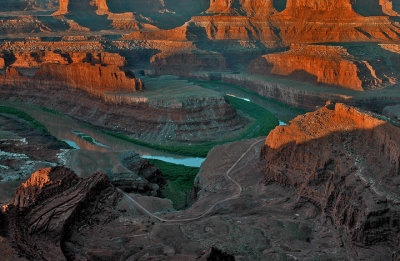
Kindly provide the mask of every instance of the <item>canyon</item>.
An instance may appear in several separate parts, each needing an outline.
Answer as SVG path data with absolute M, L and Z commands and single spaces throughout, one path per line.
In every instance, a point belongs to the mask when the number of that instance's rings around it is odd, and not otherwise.
M 398 89 L 400 76 L 400 2 L 396 0 L 134 0 L 12 0 L 0 7 L 0 251 L 9 260 L 400 260 L 399 244 L 400 94 Z
M 47 107 L 71 116 L 82 121 L 98 127 L 126 134 L 133 138 L 152 143 L 164 144 L 173 143 L 177 144 L 188 141 L 198 143 L 219 140 L 223 137 L 235 137 L 248 126 L 249 120 L 239 115 L 224 97 L 212 92 L 208 96 L 200 97 L 167 98 L 158 94 L 160 87 L 152 91 L 154 98 L 149 98 L 145 96 L 137 97 L 136 92 L 142 90 L 143 84 L 139 79 L 128 78 L 124 72 L 112 66 L 93 65 L 85 63 L 77 64 L 67 65 L 44 64 L 32 77 L 21 75 L 15 68 L 8 69 L 7 74 L 0 79 L 3 85 L 0 91 L 3 99 L 29 103 Z M 187 91 L 198 92 L 200 87 L 193 86 Z M 186 82 L 178 83 L 184 87 Z M 135 122 L 134 126 L 130 122 Z
M 217 146 L 209 154 L 195 180 L 193 203 L 188 209 L 178 212 L 169 212 L 170 207 L 162 199 L 125 193 L 111 185 L 105 174 L 97 173 L 83 179 L 65 167 L 45 168 L 36 172 L 16 190 L 14 198 L 4 206 L 1 215 L 6 233 L 1 234 L 9 244 L 16 244 L 18 250 L 23 252 L 25 257 L 45 260 L 86 259 L 121 257 L 139 259 L 152 258 L 157 259 L 206 258 L 213 252 L 232 258 L 270 259 L 275 260 L 281 257 L 301 259 L 311 257 L 324 258 L 369 260 L 373 259 L 396 260 L 399 228 L 397 224 L 398 212 L 397 180 L 398 172 L 398 128 L 370 113 L 342 104 L 328 104 L 318 110 L 297 117 L 286 126 L 278 127 L 265 137 Z M 64 213 L 57 216 L 50 213 Z M 46 252 L 36 250 L 46 248 Z M 35 241 L 34 245 L 25 242 Z

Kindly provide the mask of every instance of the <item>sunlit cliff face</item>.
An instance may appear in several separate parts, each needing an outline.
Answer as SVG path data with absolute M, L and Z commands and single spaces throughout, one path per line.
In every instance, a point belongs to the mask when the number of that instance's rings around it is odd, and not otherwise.
M 299 116 L 291 121 L 290 126 L 278 126 L 268 137 L 265 144 L 272 149 L 276 149 L 286 144 L 293 142 L 297 144 L 301 144 L 328 136 L 336 132 L 348 132 L 360 130 L 370 130 L 386 124 L 386 122 L 373 117 L 361 112 L 354 108 L 339 103 L 335 105 L 329 105 L 314 112 Z M 327 107 L 334 107 L 330 109 Z

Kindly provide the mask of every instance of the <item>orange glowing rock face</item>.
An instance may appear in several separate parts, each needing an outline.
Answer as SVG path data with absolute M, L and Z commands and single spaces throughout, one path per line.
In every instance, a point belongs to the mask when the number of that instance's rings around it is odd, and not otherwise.
M 31 175 L 31 177 L 16 190 L 14 200 L 10 203 L 17 207 L 22 208 L 28 207 L 33 204 L 37 204 L 48 195 L 60 190 L 61 187 L 65 189 L 77 183 L 79 179 L 73 172 L 65 168 L 61 167 L 56 168 L 49 168 L 41 169 Z
M 321 215 L 328 217 L 337 227 L 341 227 L 353 242 L 359 242 L 365 245 L 371 245 L 383 242 L 391 242 L 397 240 L 398 229 L 387 229 L 390 225 L 399 221 L 398 214 L 399 193 L 397 180 L 399 171 L 400 139 L 400 130 L 396 127 L 372 114 L 343 104 L 328 104 L 316 111 L 296 117 L 288 126 L 278 126 L 269 135 L 261 152 L 261 157 L 264 164 L 264 176 L 266 182 L 275 182 L 294 189 L 301 204 L 310 203 L 320 210 Z M 383 221 L 374 223 L 377 219 Z
M 51 63 L 68 64 L 68 60 L 67 58 L 62 56 L 61 54 L 50 51 L 47 51 L 43 52 L 31 53 L 27 52 L 19 53 L 14 53 L 14 55 L 16 60 L 12 64 L 13 67 L 24 68 L 30 68 L 39 67 L 43 63 Z
M 277 127 L 268 135 L 265 146 L 272 149 L 277 149 L 286 144 L 294 143 L 297 144 L 301 144 L 313 140 L 325 137 L 333 133 L 346 131 L 347 132 L 358 130 L 368 130 L 386 124 L 386 122 L 361 112 L 354 108 L 339 103 L 335 105 L 333 110 L 326 107 L 324 107 L 314 112 L 311 112 L 297 117 L 290 122 L 290 125 Z
M 316 84 L 322 84 L 338 86 L 348 89 L 360 91 L 382 87 L 387 87 L 398 81 L 398 77 L 391 71 L 389 67 L 380 66 L 379 68 L 375 68 L 367 61 L 349 54 L 345 47 L 337 46 L 313 45 L 299 44 L 292 44 L 289 51 L 275 53 L 264 55 L 252 61 L 248 70 L 254 74 L 265 75 L 278 75 L 288 77 L 293 80 L 304 81 Z M 395 49 L 395 47 L 386 46 L 387 49 Z
M 265 55 L 260 58 L 255 60 L 250 66 L 250 71 L 262 74 L 273 74 L 285 76 L 289 76 L 294 79 L 299 80 L 312 81 L 332 85 L 343 86 L 341 87 L 357 90 L 363 90 L 363 83 L 358 74 L 359 70 L 353 59 L 344 48 L 331 46 L 307 45 L 292 45 L 290 50 L 285 52 Z
M 0 58 L 0 69 L 3 69 L 5 66 L 5 59 L 1 57 Z
M 109 11 L 106 0 L 91 0 L 89 4 L 92 6 L 96 7 L 96 13 L 100 15 L 106 14 Z M 70 2 L 77 1 L 75 0 L 59 0 L 59 9 L 52 15 L 63 15 L 68 13 L 69 12 L 69 8 Z
M 400 30 L 383 12 L 381 16 L 373 16 L 365 17 L 356 12 L 351 0 L 329 1 L 308 1 L 296 0 L 288 1 L 285 9 L 281 12 L 275 10 L 272 1 L 238 0 L 211 0 L 209 9 L 205 12 L 212 15 L 195 16 L 180 27 L 166 31 L 154 29 L 149 32 L 145 30 L 141 32 L 135 32 L 125 37 L 126 40 L 140 39 L 151 40 L 176 40 L 183 41 L 197 39 L 224 40 L 260 40 L 267 46 L 289 45 L 293 43 L 351 42 L 366 41 L 393 41 L 400 40 Z
M 35 77 L 40 79 L 51 80 L 63 83 L 69 86 L 81 88 L 93 93 L 110 91 L 133 92 L 139 91 L 143 89 L 143 85 L 140 79 L 136 79 L 133 74 L 131 75 L 115 66 L 114 65 L 104 66 L 98 64 L 92 65 L 88 63 L 75 63 L 70 65 L 50 64 L 45 64 L 41 66 L 40 70 L 35 73 Z
M 209 10 L 208 8 L 207 13 L 228 14 L 238 14 L 242 13 L 248 16 L 268 16 L 274 12 L 273 4 L 273 0 L 211 0 Z
M 14 59 L 10 62 L 9 66 L 17 68 L 37 68 L 46 63 L 62 64 L 66 65 L 72 63 L 83 63 L 85 62 L 93 64 L 111 65 L 115 65 L 121 67 L 126 65 L 126 59 L 118 53 L 100 52 L 64 52 L 58 51 L 58 52 L 46 50 L 47 51 L 17 51 L 12 52 Z M 5 59 L 0 55 L 0 68 L 5 68 Z

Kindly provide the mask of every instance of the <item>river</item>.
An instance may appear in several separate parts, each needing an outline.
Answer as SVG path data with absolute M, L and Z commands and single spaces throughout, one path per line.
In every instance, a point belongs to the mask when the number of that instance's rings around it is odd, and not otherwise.
M 106 134 L 87 125 L 77 121 L 66 115 L 57 114 L 42 110 L 40 107 L 32 105 L 19 103 L 0 101 L 1 105 L 13 107 L 22 110 L 30 115 L 45 126 L 53 136 L 68 143 L 72 147 L 76 149 L 82 150 L 80 153 L 82 157 L 82 151 L 88 151 L 87 155 L 91 156 L 87 158 L 92 158 L 94 154 L 89 151 L 106 152 L 114 152 L 125 153 L 130 151 L 134 151 L 145 158 L 150 159 L 157 159 L 176 164 L 180 164 L 192 167 L 200 167 L 205 159 L 201 158 L 181 156 L 156 150 L 119 139 Z M 80 137 L 85 136 L 91 137 L 94 141 L 90 142 Z
M 41 123 L 49 130 L 52 135 L 65 142 L 75 149 L 69 153 L 68 158 L 72 159 L 69 164 L 72 169 L 79 165 L 82 172 L 85 165 L 94 165 L 94 162 L 104 161 L 103 157 L 98 153 L 92 153 L 93 151 L 100 152 L 116 153 L 121 155 L 130 151 L 134 151 L 144 158 L 151 159 L 156 159 L 176 164 L 179 164 L 191 167 L 200 167 L 205 159 L 201 158 L 181 156 L 156 150 L 119 139 L 104 133 L 92 127 L 75 120 L 67 116 L 46 111 L 37 106 L 19 103 L 0 101 L 1 105 L 14 107 L 24 111 Z M 297 114 L 297 111 L 291 107 L 267 100 L 259 96 L 240 89 L 233 88 L 225 84 L 211 83 L 206 86 L 225 94 L 230 95 L 250 102 L 254 102 L 272 111 L 279 119 L 280 125 L 283 125 Z M 109 167 L 106 163 L 102 168 L 111 169 L 120 163 L 109 161 Z M 200 86 L 205 87 L 206 83 L 202 82 Z M 117 161 L 119 157 L 114 157 Z

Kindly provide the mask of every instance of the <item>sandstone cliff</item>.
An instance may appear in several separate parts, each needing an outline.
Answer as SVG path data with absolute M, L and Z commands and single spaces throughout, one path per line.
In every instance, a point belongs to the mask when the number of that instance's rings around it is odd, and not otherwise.
M 80 88 L 94 94 L 97 94 L 105 92 L 132 92 L 141 91 L 143 88 L 143 84 L 140 79 L 136 79 L 133 74 L 121 70 L 116 66 L 111 65 L 109 66 L 104 66 L 96 64 L 92 65 L 88 63 L 74 63 L 69 65 L 51 64 L 43 64 L 35 74 L 36 79 L 55 81 L 68 86 L 73 87 Z
M 273 7 L 273 0 L 211 0 L 209 10 L 208 8 L 207 13 L 224 14 L 236 14 L 236 15 L 240 14 L 250 16 L 266 16 L 270 15 L 275 11 Z
M 400 130 L 386 122 L 342 104 L 330 104 L 314 112 L 299 116 L 290 122 L 289 126 L 278 127 L 268 136 L 261 154 L 265 170 L 265 178 L 267 182 L 276 182 L 282 185 L 296 188 L 299 204 L 313 203 L 325 218 L 332 221 L 339 229 L 343 229 L 349 236 L 349 240 L 359 242 L 368 245 L 372 245 L 382 242 L 391 246 L 398 245 L 400 198 L 398 191 L 399 182 Z
M 389 66 L 385 66 L 381 64 L 375 68 L 369 62 L 357 57 L 350 55 L 348 51 L 343 47 L 337 46 L 313 45 L 291 45 L 290 50 L 284 52 L 268 54 L 261 57 L 253 61 L 249 66 L 248 72 L 265 75 L 280 75 L 285 76 L 294 80 L 307 81 L 313 83 L 319 83 L 338 86 L 349 89 L 361 91 L 367 89 L 372 89 L 385 87 L 391 85 L 397 81 L 398 76 L 396 76 Z
M 62 15 L 67 14 L 70 10 L 70 5 L 77 5 L 76 2 L 81 2 L 78 0 L 59 0 L 59 10 L 52 15 Z M 102 15 L 108 13 L 108 8 L 106 0 L 90 0 L 89 2 L 90 6 L 92 6 L 96 8 L 96 12 L 98 15 Z

